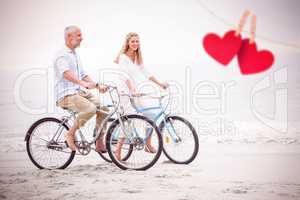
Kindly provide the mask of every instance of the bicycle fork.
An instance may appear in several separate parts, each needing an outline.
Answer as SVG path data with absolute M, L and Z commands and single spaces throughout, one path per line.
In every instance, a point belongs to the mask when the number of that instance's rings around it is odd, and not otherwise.
M 181 141 L 181 139 L 177 134 L 175 130 L 174 126 L 171 120 L 171 118 L 169 121 L 165 120 L 164 119 L 165 127 L 166 128 L 174 143 L 177 143 Z

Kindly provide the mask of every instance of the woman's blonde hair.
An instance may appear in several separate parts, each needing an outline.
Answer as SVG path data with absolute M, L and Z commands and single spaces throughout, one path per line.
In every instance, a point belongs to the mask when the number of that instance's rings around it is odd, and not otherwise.
M 138 34 L 134 32 L 131 32 L 127 34 L 123 45 L 122 48 L 119 53 L 114 62 L 118 64 L 119 63 L 119 59 L 121 54 L 124 54 L 128 51 L 129 47 L 129 40 L 133 37 L 139 37 L 139 35 Z M 135 53 L 135 58 L 134 60 L 136 64 L 141 65 L 143 64 L 143 62 L 141 50 L 140 45 L 139 46 Z

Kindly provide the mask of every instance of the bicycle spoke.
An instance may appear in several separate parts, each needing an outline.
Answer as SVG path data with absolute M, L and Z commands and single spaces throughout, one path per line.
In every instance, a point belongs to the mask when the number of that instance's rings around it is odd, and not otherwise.
M 124 130 L 129 131 L 125 134 L 119 134 L 121 127 L 119 123 L 109 134 L 107 140 L 108 140 L 110 155 L 112 159 L 120 168 L 125 169 L 144 170 L 150 167 L 156 162 L 160 155 L 162 148 L 162 140 L 157 128 L 155 125 L 145 120 L 146 118 L 142 116 L 136 115 L 131 116 L 133 117 L 128 117 L 128 119 L 124 119 Z M 120 143 L 120 138 L 125 138 L 121 144 L 121 153 L 122 161 L 118 161 L 115 155 L 116 147 L 119 146 L 114 144 L 113 140 L 118 140 L 118 143 Z M 152 148 L 156 149 L 156 153 L 149 153 L 145 151 L 147 143 L 147 137 L 150 145 L 150 140 Z M 148 136 L 148 129 L 150 126 L 152 130 L 153 129 L 152 133 Z M 130 119 L 130 123 L 126 121 Z
M 30 158 L 37 167 L 50 169 L 63 168 L 67 166 L 74 157 L 75 153 L 73 152 L 64 150 L 63 146 L 64 142 L 62 136 L 67 133 L 67 128 L 64 126 L 62 126 L 60 120 L 53 118 L 45 118 L 38 121 L 33 125 L 33 129 L 31 129 L 29 140 L 27 142 L 27 150 Z M 63 128 L 60 135 L 54 139 L 57 141 L 51 141 L 50 138 L 53 138 L 53 135 L 57 135 L 57 130 Z
M 164 153 L 172 162 L 180 164 L 187 164 L 193 161 L 197 155 L 199 146 L 198 141 L 198 137 L 196 132 L 190 123 L 186 120 L 178 116 L 174 116 L 169 118 L 167 123 L 163 129 L 162 133 L 164 140 Z

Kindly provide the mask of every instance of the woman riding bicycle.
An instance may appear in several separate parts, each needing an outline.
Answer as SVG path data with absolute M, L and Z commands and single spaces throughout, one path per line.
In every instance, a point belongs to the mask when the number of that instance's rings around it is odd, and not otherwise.
M 143 83 L 150 80 L 165 90 L 168 86 L 168 83 L 163 83 L 159 81 L 151 74 L 147 70 L 143 64 L 142 51 L 141 53 L 140 42 L 138 34 L 131 31 L 126 37 L 122 48 L 120 52 L 115 61 L 119 66 L 120 70 L 125 73 L 125 76 L 120 77 L 121 81 L 125 83 L 131 94 L 138 96 L 140 92 L 138 87 Z M 116 149 L 115 153 L 118 160 L 122 159 L 121 158 L 121 150 L 124 139 L 119 139 Z M 147 142 L 145 150 L 150 153 L 155 153 L 156 149 L 151 145 L 151 137 L 147 138 Z M 137 99 L 135 103 L 139 108 L 149 107 L 146 101 L 141 99 Z M 155 113 L 145 112 L 142 114 L 151 119 L 155 118 Z

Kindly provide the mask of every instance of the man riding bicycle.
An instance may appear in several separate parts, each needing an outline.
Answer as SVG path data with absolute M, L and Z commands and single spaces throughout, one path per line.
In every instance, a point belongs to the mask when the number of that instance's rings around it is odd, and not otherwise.
M 65 47 L 60 51 L 59 51 L 54 60 L 54 69 L 56 82 L 55 85 L 56 102 L 58 106 L 78 113 L 77 117 L 73 125 L 68 132 L 65 139 L 69 147 L 72 151 L 76 151 L 76 146 L 74 142 L 75 136 L 75 132 L 81 127 L 95 114 L 97 114 L 95 131 L 97 131 L 100 127 L 102 120 L 108 115 L 104 112 L 108 108 L 102 107 L 102 111 L 97 111 L 97 107 L 100 107 L 99 99 L 86 89 L 92 89 L 97 88 L 101 93 L 105 93 L 107 91 L 107 87 L 103 85 L 100 85 L 92 80 L 89 75 L 87 75 L 83 68 L 78 55 L 74 50 L 79 47 L 82 40 L 82 34 L 80 29 L 76 26 L 67 26 L 64 31 L 65 43 Z M 103 132 L 96 142 L 96 151 L 106 152 L 106 148 L 103 141 Z

